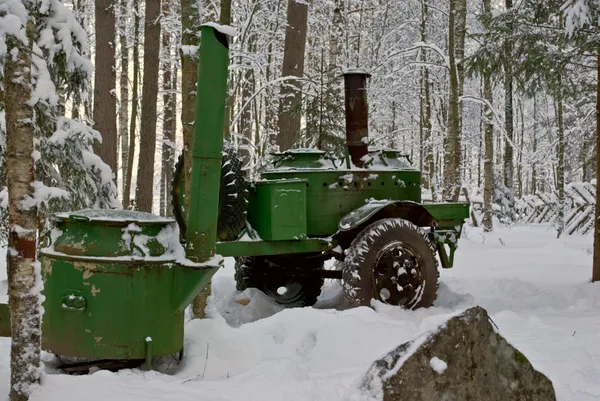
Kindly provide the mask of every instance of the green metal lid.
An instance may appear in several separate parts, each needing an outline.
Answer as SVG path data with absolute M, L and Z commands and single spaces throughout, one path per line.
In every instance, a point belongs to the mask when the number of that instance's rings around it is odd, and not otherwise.
M 126 210 L 98 210 L 86 209 L 77 211 L 62 213 L 55 215 L 54 229 L 52 233 L 51 244 L 42 252 L 49 253 L 57 253 L 72 257 L 98 257 L 103 258 L 130 257 L 135 259 L 164 256 L 170 259 L 174 249 L 178 247 L 178 231 L 175 221 L 148 213 Z

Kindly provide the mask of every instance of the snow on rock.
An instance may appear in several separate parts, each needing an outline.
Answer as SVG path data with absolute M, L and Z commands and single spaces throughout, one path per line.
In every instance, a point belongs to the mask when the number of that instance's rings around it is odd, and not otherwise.
M 443 374 L 445 370 L 446 370 L 448 366 L 446 362 L 436 357 L 434 357 L 429 361 L 429 365 L 436 373 L 441 374 Z
M 364 377 L 361 388 L 366 392 L 389 401 L 406 401 L 453 400 L 522 401 L 551 401 L 556 400 L 555 390 L 551 381 L 533 367 L 527 358 L 504 339 L 495 328 L 485 309 L 476 306 L 450 319 L 437 329 L 412 341 L 402 344 L 375 362 Z M 433 369 L 423 369 L 424 365 L 429 365 Z

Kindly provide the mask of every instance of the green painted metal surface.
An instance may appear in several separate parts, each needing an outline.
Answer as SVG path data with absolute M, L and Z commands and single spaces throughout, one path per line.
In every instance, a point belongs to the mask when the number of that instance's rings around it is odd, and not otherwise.
M 190 193 L 188 222 L 186 234 L 186 253 L 189 259 L 196 262 L 204 262 L 214 255 L 217 229 L 220 182 L 224 121 L 224 114 L 227 92 L 228 63 L 229 62 L 227 36 L 217 31 L 214 27 L 205 25 L 201 29 L 201 44 L 199 52 L 198 89 L 194 127 L 194 138 L 191 151 L 192 163 L 190 182 Z
M 0 337 L 11 337 L 10 316 L 10 310 L 8 304 L 0 303 Z
M 309 180 L 291 179 L 289 180 L 267 180 L 255 182 L 249 191 L 249 207 L 248 220 L 263 240 L 289 240 L 306 238 L 307 234 L 306 205 L 306 185 Z
M 308 237 L 329 236 L 336 232 L 341 219 L 349 213 L 364 205 L 368 199 L 391 200 L 411 200 L 419 202 L 421 197 L 420 186 L 420 172 L 416 170 L 393 171 L 384 169 L 355 170 L 333 169 L 313 169 L 275 170 L 263 172 L 262 176 L 266 179 L 287 179 L 298 178 L 307 180 L 306 187 L 307 209 L 307 233 Z M 251 215 L 249 210 L 249 219 L 259 218 Z M 253 205 L 249 205 L 251 211 Z
M 454 229 L 459 225 L 462 229 L 465 219 L 469 218 L 469 203 L 451 202 L 447 203 L 424 203 L 423 205 L 431 215 L 435 218 L 438 223 L 438 229 L 443 230 Z
M 153 357 L 173 354 L 183 348 L 183 310 L 217 271 L 216 267 L 194 268 L 178 265 L 176 261 L 178 240 L 174 221 L 145 213 L 113 210 L 81 211 L 58 216 L 52 235 L 52 244 L 40 251 L 44 289 L 42 340 L 43 349 L 56 354 L 93 360 L 110 359 L 146 359 L 150 350 Z M 107 254 L 99 257 L 99 249 Z
M 336 241 L 332 239 L 328 239 L 312 238 L 313 239 L 278 241 L 243 241 L 243 240 L 227 242 L 220 242 L 216 244 L 218 254 L 225 256 L 260 256 L 273 255 L 296 254 L 311 253 L 331 250 L 336 245 Z

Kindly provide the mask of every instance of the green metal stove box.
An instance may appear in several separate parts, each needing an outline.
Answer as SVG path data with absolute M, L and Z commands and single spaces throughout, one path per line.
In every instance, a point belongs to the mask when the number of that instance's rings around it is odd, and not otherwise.
M 120 360 L 143 359 L 173 354 L 183 349 L 184 309 L 216 272 L 216 268 L 189 267 L 178 264 L 179 247 L 176 223 L 172 220 L 141 212 L 121 210 L 82 210 L 57 215 L 50 246 L 41 250 L 40 257 L 44 287 L 42 346 L 46 350 L 59 355 L 95 360 Z
M 249 222 L 263 240 L 289 240 L 306 238 L 307 230 L 306 205 L 306 179 L 282 179 L 278 180 L 258 180 L 250 190 L 248 216 Z

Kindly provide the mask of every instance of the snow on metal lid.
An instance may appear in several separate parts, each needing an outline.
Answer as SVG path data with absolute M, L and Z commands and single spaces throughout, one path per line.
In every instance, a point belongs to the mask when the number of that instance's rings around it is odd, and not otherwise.
M 230 36 L 237 36 L 237 30 L 231 26 L 227 25 L 223 25 L 213 22 L 207 22 L 201 25 L 202 26 L 207 26 L 212 27 L 221 33 Z
M 311 148 L 293 148 L 284 151 L 278 152 L 273 152 L 270 154 L 278 156 L 280 155 L 295 154 L 317 154 L 321 155 L 326 153 L 325 151 L 317 149 Z
M 351 74 L 363 74 L 371 76 L 371 75 L 367 69 L 365 68 L 347 68 L 342 71 L 342 75 Z
M 82 210 L 60 213 L 56 214 L 56 217 L 62 219 L 77 219 L 89 221 L 121 222 L 152 223 L 158 223 L 162 224 L 175 222 L 175 220 L 159 216 L 145 212 L 128 210 L 108 209 L 82 209 Z

